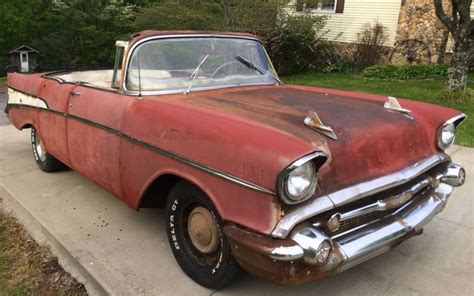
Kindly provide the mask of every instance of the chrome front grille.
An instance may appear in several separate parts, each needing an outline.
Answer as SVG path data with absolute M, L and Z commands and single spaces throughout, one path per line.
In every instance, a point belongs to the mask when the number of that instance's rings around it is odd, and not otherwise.
M 430 188 L 437 187 L 436 179 L 428 176 L 424 176 L 397 189 L 382 193 L 367 199 L 365 202 L 360 202 L 352 206 L 347 206 L 330 212 L 330 216 L 339 213 L 341 218 L 338 229 L 334 231 L 328 230 L 324 222 L 328 220 L 320 217 L 313 225 L 322 229 L 329 236 L 334 236 L 355 229 L 360 226 L 376 221 L 392 214 L 400 208 L 410 202 Z
M 326 232 L 326 234 L 333 236 L 340 234 L 355 228 L 359 226 L 368 224 L 368 223 L 376 221 L 385 217 L 393 213 L 396 209 L 380 211 L 373 212 L 352 218 L 341 221 L 339 227 L 336 231 L 332 232 Z

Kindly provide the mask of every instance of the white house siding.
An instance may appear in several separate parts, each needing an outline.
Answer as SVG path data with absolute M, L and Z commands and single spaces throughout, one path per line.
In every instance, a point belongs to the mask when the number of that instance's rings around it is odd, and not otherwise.
M 388 46 L 393 46 L 395 42 L 398 21 L 400 12 L 401 0 L 379 0 L 375 1 L 361 0 L 345 0 L 344 13 L 335 13 L 327 14 L 330 18 L 327 23 L 326 28 L 330 30 L 327 37 L 342 42 L 353 43 L 357 41 L 357 35 L 365 23 L 373 23 L 376 19 L 387 28 L 388 39 L 385 45 Z

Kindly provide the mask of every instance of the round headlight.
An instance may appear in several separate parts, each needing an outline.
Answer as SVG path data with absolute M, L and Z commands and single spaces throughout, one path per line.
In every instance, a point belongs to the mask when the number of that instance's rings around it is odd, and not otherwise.
M 292 205 L 304 202 L 313 196 L 316 190 L 318 182 L 318 170 L 328 159 L 328 154 L 317 151 L 302 157 L 291 164 L 287 167 L 278 175 L 277 186 L 278 195 L 283 203 L 288 205 Z
M 314 165 L 311 161 L 309 161 L 291 171 L 286 178 L 285 189 L 287 197 L 293 202 L 298 202 L 307 198 L 313 194 L 317 183 L 316 177 L 316 173 Z
M 439 148 L 444 150 L 448 148 L 454 143 L 456 127 L 454 123 L 449 123 L 444 125 L 439 129 L 438 134 L 438 138 L 437 143 Z

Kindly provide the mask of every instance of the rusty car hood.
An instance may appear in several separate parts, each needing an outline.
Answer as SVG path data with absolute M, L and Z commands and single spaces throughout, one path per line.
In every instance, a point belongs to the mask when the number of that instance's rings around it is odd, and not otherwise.
M 436 152 L 433 140 L 423 124 L 416 118 L 412 120 L 400 113 L 391 112 L 384 108 L 384 101 L 380 100 L 368 99 L 363 96 L 350 96 L 346 94 L 327 93 L 296 86 L 281 86 L 277 87 L 268 87 L 246 88 L 214 92 L 194 93 L 184 99 L 186 103 L 212 109 L 274 128 L 297 137 L 311 144 L 315 150 L 322 148 L 329 149 L 330 160 L 320 171 L 320 194 L 326 194 L 347 186 L 398 170 Z M 309 111 L 316 111 L 323 123 L 333 129 L 339 139 L 333 140 L 304 125 L 304 120 Z

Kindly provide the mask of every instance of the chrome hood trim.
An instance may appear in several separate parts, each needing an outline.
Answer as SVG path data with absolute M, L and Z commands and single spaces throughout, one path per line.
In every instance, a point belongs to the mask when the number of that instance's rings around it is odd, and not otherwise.
M 310 111 L 308 116 L 304 119 L 304 124 L 309 127 L 330 138 L 334 140 L 337 140 L 337 136 L 331 127 L 323 124 L 316 112 L 312 111 Z
M 404 108 L 403 109 L 401 105 L 395 97 L 388 97 L 388 101 L 384 104 L 384 106 L 387 110 L 395 112 L 398 112 L 402 114 L 408 118 L 413 120 L 414 118 L 412 114 L 412 111 Z
M 400 185 L 412 180 L 443 162 L 448 162 L 452 160 L 447 154 L 435 154 L 417 162 L 412 165 L 401 170 L 372 180 L 360 183 L 320 197 L 315 198 L 294 208 L 283 217 L 272 232 L 272 236 L 276 238 L 286 238 L 295 225 L 303 221 L 316 215 L 363 198 Z

